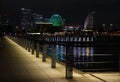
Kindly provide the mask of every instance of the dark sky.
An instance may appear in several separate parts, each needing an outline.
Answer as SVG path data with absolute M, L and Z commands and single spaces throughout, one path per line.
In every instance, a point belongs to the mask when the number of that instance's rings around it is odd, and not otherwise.
M 77 24 L 83 24 L 86 16 L 91 12 L 94 11 L 96 12 L 94 16 L 95 23 L 98 24 L 106 23 L 107 24 L 113 23 L 114 24 L 120 24 L 120 5 L 119 0 L 0 0 L 0 12 L 3 12 L 8 13 L 11 18 L 12 21 L 12 18 L 15 22 L 15 18 L 17 21 L 17 16 L 19 13 L 20 8 L 24 7 L 27 8 L 32 9 L 32 11 L 37 13 L 42 14 L 46 17 L 50 17 L 51 15 L 55 13 L 59 14 L 64 18 L 65 18 L 67 22 Z

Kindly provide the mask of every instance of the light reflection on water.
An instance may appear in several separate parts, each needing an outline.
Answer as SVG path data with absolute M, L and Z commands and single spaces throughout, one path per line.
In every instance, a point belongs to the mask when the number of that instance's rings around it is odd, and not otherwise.
M 110 68 L 111 68 L 110 70 L 112 69 L 112 65 L 111 62 L 107 62 L 110 61 L 112 61 L 112 56 L 96 56 L 95 48 L 93 47 L 77 47 L 73 46 L 69 48 L 73 48 L 71 50 L 66 53 L 66 46 L 61 45 L 57 45 L 55 46 L 56 54 L 56 59 L 60 61 L 65 62 L 66 60 L 66 54 L 74 54 L 73 55 L 73 61 L 74 67 L 75 67 L 81 70 L 85 70 L 88 69 L 86 70 L 91 69 L 89 70 L 98 69 L 96 70 L 101 69 L 105 69 L 103 70 Z M 47 54 L 51 56 L 52 54 L 52 49 L 53 49 L 51 45 L 48 45 L 48 47 Z
M 68 51 L 70 52 L 66 53 L 66 47 L 62 45 L 56 45 L 56 56 L 57 60 L 61 60 L 64 61 L 65 59 L 66 54 L 70 54 L 68 53 L 71 52 L 73 53 L 73 57 L 76 58 L 80 58 L 80 56 L 84 56 L 82 57 L 87 56 L 85 57 L 93 56 L 93 51 L 94 53 L 93 47 L 72 47 L 72 50 L 71 48 L 72 51 Z M 82 61 L 84 62 L 84 58 Z
M 66 46 L 60 45 L 56 45 L 55 50 L 56 48 L 56 59 L 60 61 L 65 62 L 66 60 L 66 54 L 67 54 L 71 53 L 69 54 L 73 54 L 74 67 L 75 66 L 81 64 L 86 64 L 83 62 L 92 62 L 93 61 L 92 56 L 93 58 L 94 48 L 92 47 L 72 47 L 72 50 L 71 48 L 72 51 L 68 51 L 68 53 L 67 53 L 66 52 Z M 48 55 L 50 55 L 51 57 L 52 53 L 52 49 L 51 45 L 48 45 L 48 51 L 47 49 L 48 53 L 47 51 Z

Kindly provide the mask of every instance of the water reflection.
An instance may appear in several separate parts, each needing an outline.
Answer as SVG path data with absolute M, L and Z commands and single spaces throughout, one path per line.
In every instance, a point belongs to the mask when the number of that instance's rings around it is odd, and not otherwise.
M 89 63 L 88 65 L 88 62 L 93 62 L 93 51 L 94 53 L 93 47 L 73 47 L 74 57 L 74 66 L 77 68 L 88 68 L 89 66 L 89 69 L 92 65 Z
M 95 50 L 98 51 L 93 47 L 82 47 L 68 46 L 70 48 L 69 52 L 68 50 L 66 52 L 66 49 L 68 49 L 66 46 L 61 45 L 57 45 L 55 46 L 56 54 L 56 59 L 63 62 L 66 62 L 66 55 L 73 54 L 73 61 L 74 67 L 78 68 L 79 69 L 84 71 L 103 70 L 112 70 L 113 68 L 112 63 L 113 59 L 112 61 L 112 55 L 106 54 L 104 55 L 100 54 L 96 54 Z M 51 45 L 47 45 L 48 49 L 47 47 L 47 53 L 50 57 L 52 55 L 52 51 L 53 49 Z M 102 48 L 101 51 L 102 53 Z
M 65 61 L 66 57 L 65 59 L 66 53 L 66 48 L 63 46 L 56 45 L 56 59 L 61 61 Z
M 74 47 L 72 45 L 70 51 L 69 51 L 66 53 L 66 46 L 60 45 L 56 45 L 55 50 L 56 48 L 56 59 L 60 61 L 65 62 L 66 60 L 66 54 L 74 54 L 73 55 L 74 66 L 78 68 L 81 68 L 82 65 L 82 68 L 85 67 L 83 68 L 88 67 L 91 65 L 85 62 L 92 62 L 93 60 L 93 55 L 94 51 L 93 47 Z M 51 57 L 52 53 L 52 49 L 51 45 L 48 45 L 48 50 L 47 51 L 48 55 L 50 55 Z

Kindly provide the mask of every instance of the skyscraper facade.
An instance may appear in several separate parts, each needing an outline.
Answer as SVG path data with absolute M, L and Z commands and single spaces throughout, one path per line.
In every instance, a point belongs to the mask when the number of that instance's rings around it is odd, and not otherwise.
M 32 10 L 31 9 L 21 8 L 21 29 L 23 30 L 30 31 L 32 23 Z
M 0 32 L 7 32 L 8 30 L 8 18 L 7 14 L 0 14 Z
M 33 13 L 32 16 L 32 20 L 33 24 L 35 22 L 43 22 L 43 15 L 35 13 Z
M 85 20 L 84 25 L 84 29 L 90 30 L 93 29 L 93 15 L 95 14 L 94 10 L 93 12 L 89 13 Z

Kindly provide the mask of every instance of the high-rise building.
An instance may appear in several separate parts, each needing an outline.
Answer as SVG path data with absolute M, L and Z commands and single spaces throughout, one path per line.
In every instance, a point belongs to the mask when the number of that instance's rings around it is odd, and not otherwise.
M 31 30 L 32 20 L 32 10 L 31 9 L 21 8 L 21 24 L 22 30 L 30 31 Z
M 0 32 L 7 32 L 9 30 L 8 27 L 8 18 L 7 14 L 0 14 Z
M 85 20 L 84 25 L 84 29 L 90 30 L 93 29 L 93 15 L 95 14 L 94 10 L 93 12 L 89 13 Z
M 35 13 L 33 13 L 32 16 L 32 21 L 33 23 L 38 22 L 43 22 L 43 15 Z

